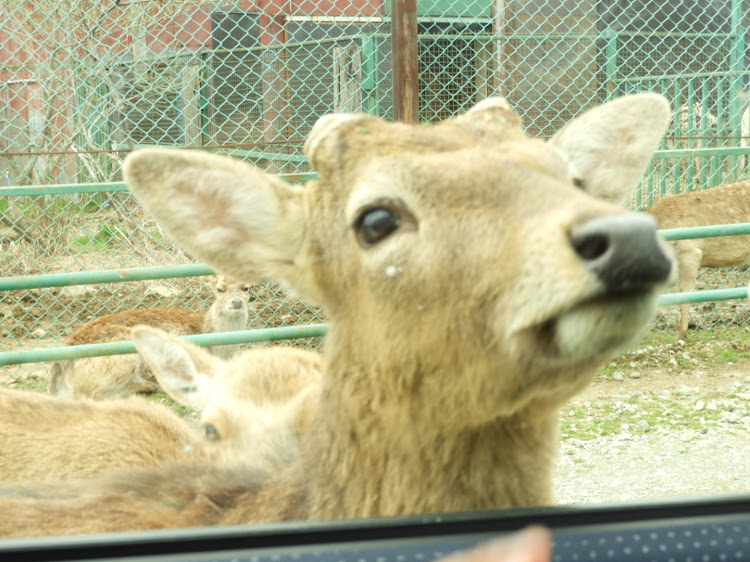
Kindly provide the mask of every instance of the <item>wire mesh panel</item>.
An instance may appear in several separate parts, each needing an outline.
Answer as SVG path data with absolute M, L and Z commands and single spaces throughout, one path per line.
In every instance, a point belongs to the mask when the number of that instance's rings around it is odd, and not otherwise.
M 390 0 L 256 2 L 251 0 L 146 0 L 115 2 L 108 0 L 2 0 L 0 23 L 0 182 L 8 189 L 51 184 L 102 185 L 101 190 L 0 194 L 2 261 L 5 276 L 191 263 L 126 192 L 106 188 L 121 180 L 121 163 L 128 151 L 148 145 L 210 150 L 244 159 L 270 172 L 288 175 L 291 181 L 311 171 L 301 149 L 314 122 L 325 113 L 363 111 L 389 119 L 394 115 L 392 67 L 397 53 L 392 53 Z M 658 91 L 669 98 L 676 112 L 661 151 L 629 205 L 645 209 L 660 197 L 749 177 L 747 157 L 750 1 L 667 0 L 657 3 L 640 0 L 506 0 L 419 0 L 418 5 L 419 120 L 429 122 L 445 119 L 492 95 L 505 95 L 519 111 L 530 134 L 547 137 L 588 106 L 631 92 Z M 3 349 L 51 346 L 82 322 L 100 314 L 138 306 L 177 305 L 202 310 L 211 296 L 203 280 L 162 280 L 149 282 L 3 293 Z M 322 314 L 283 294 L 279 287 L 258 287 L 254 327 L 322 320 Z M 740 285 L 747 280 L 742 271 L 701 279 L 702 286 Z M 730 311 L 719 320 L 730 323 L 741 317 Z

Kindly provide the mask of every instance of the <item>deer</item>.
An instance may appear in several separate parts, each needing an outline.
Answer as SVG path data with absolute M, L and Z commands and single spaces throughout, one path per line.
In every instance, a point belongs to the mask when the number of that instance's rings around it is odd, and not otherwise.
M 253 451 L 256 457 L 284 462 L 295 454 L 301 442 L 309 432 L 318 405 L 322 374 L 322 359 L 318 352 L 286 346 L 259 347 L 242 352 L 229 361 L 216 357 L 200 346 L 181 340 L 164 331 L 146 326 L 138 326 L 132 329 L 132 337 L 139 355 L 149 366 L 161 388 L 177 402 L 200 413 L 200 422 L 205 440 L 203 447 L 208 457 L 216 461 L 229 463 L 242 451 Z
M 693 130 L 700 129 L 704 120 L 704 108 L 699 102 L 695 102 L 691 105 L 686 103 L 681 105 L 677 114 L 679 131 L 683 135 Z M 705 123 L 707 128 L 716 128 L 718 121 L 717 117 L 712 113 L 706 110 L 705 115 Z
M 179 246 L 217 270 L 245 281 L 267 280 L 282 283 L 305 301 L 326 309 L 329 327 L 322 346 L 323 370 L 318 408 L 297 458 L 276 472 L 249 465 L 227 467 L 200 461 L 183 461 L 155 469 L 133 469 L 61 486 L 33 483 L 0 487 L 0 509 L 14 517 L 0 518 L 0 535 L 60 534 L 372 517 L 546 505 L 553 503 L 552 474 L 558 447 L 560 407 L 589 384 L 612 354 L 634 343 L 654 320 L 659 296 L 673 279 L 669 247 L 658 238 L 654 217 L 622 208 L 625 198 L 636 187 L 668 125 L 671 107 L 661 95 L 646 93 L 621 97 L 586 111 L 545 141 L 528 137 L 518 116 L 504 98 L 488 98 L 453 118 L 431 124 L 392 123 L 367 114 L 330 114 L 317 120 L 303 149 L 318 178 L 298 186 L 229 156 L 165 148 L 134 151 L 124 161 L 124 178 L 132 194 Z
M 691 104 L 683 103 L 676 112 L 673 119 L 670 123 L 669 129 L 673 133 L 672 137 L 667 139 L 669 148 L 690 148 L 688 141 L 690 139 L 689 135 L 694 135 L 695 131 L 707 129 L 716 129 L 718 122 L 717 117 L 712 113 L 707 111 L 704 118 L 704 108 L 698 101 Z
M 83 478 L 124 467 L 145 466 L 158 466 L 176 459 L 200 454 L 201 446 L 198 434 L 183 420 L 165 406 L 136 397 L 106 401 L 98 401 L 51 396 L 44 393 L 3 388 L 0 393 L 0 481 L 17 481 L 28 479 L 63 480 L 73 478 Z
M 65 343 L 69 346 L 120 341 L 129 341 L 131 327 L 138 325 L 147 325 L 163 329 L 177 335 L 186 335 L 244 330 L 247 326 L 250 285 L 233 281 L 222 275 L 217 275 L 212 282 L 215 299 L 210 308 L 203 312 L 194 312 L 179 308 L 147 308 L 123 311 L 102 316 L 86 324 L 68 336 Z M 98 400 L 124 397 L 138 393 L 152 393 L 159 389 L 152 374 L 137 354 L 71 359 L 53 363 L 50 376 L 49 391 L 52 395 L 75 397 L 86 397 Z M 228 359 L 238 351 L 239 344 L 211 347 L 213 354 Z
M 666 229 L 750 222 L 750 180 L 702 190 L 662 197 L 648 209 L 647 213 L 655 217 L 661 229 Z M 750 235 L 735 236 L 688 239 L 670 242 L 673 248 L 677 267 L 680 293 L 694 291 L 700 268 L 717 268 L 750 265 Z M 678 339 L 685 339 L 688 331 L 689 323 L 689 306 L 683 303 L 680 307 L 680 319 L 678 333 Z
M 703 106 L 698 101 L 691 104 L 685 103 L 681 105 L 675 115 L 670 127 L 673 137 L 667 140 L 667 147 L 684 149 L 697 147 L 696 132 L 701 138 L 711 131 L 715 131 L 718 123 L 717 117 L 709 111 L 704 110 Z M 702 159 L 697 157 L 693 159 L 693 168 L 696 174 L 700 172 L 702 165 Z M 679 167 L 687 169 L 687 162 Z M 700 146 L 705 147 L 705 141 Z
M 196 345 L 178 339 L 165 331 L 145 326 L 133 327 L 132 340 L 164 389 L 176 401 L 198 412 L 200 432 L 166 406 L 137 396 L 100 401 L 84 398 L 55 397 L 36 392 L 0 389 L 0 481 L 17 481 L 27 479 L 62 480 L 87 477 L 129 467 L 155 467 L 184 459 L 204 459 L 229 465 L 240 459 L 247 464 L 250 457 L 270 470 L 287 463 L 298 454 L 300 441 L 309 433 L 320 385 L 321 359 L 319 353 L 283 346 L 249 349 L 227 362 Z

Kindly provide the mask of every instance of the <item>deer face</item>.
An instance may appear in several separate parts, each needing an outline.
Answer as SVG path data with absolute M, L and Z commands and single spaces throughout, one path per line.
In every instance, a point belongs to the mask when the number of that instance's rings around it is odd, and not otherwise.
M 588 112 L 562 129 L 548 144 L 526 137 L 515 114 L 503 99 L 486 100 L 465 114 L 434 126 L 409 126 L 362 115 L 333 115 L 319 120 L 304 148 L 321 179 L 302 188 L 288 185 L 245 164 L 226 158 L 182 151 L 152 150 L 133 154 L 126 163 L 126 179 L 134 193 L 184 248 L 232 276 L 251 282 L 266 278 L 285 282 L 309 301 L 324 305 L 333 325 L 327 338 L 328 376 L 337 380 L 345 394 L 367 393 L 373 408 L 409 403 L 410 412 L 441 408 L 479 422 L 500 415 L 510 415 L 534 401 L 562 402 L 587 382 L 600 362 L 640 333 L 655 311 L 657 295 L 671 276 L 671 258 L 657 238 L 655 221 L 615 205 L 635 187 L 669 121 L 669 107 L 660 95 L 629 96 Z

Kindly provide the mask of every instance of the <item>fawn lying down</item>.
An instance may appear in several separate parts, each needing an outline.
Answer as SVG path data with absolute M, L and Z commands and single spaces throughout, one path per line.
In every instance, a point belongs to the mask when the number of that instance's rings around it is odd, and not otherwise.
M 225 464 L 240 462 L 257 467 L 276 469 L 298 456 L 301 442 L 306 436 L 318 402 L 322 366 L 319 353 L 279 346 L 247 350 L 230 361 L 222 360 L 202 348 L 180 340 L 163 331 L 148 327 L 135 327 L 133 338 L 139 351 L 165 390 L 177 401 L 194 409 L 199 415 L 202 434 L 166 407 L 139 397 L 99 401 L 61 397 L 4 389 L 0 393 L 0 481 L 31 479 L 57 480 L 86 477 L 128 467 L 153 467 L 184 459 L 206 459 Z
M 274 466 L 297 455 L 300 443 L 310 431 L 310 426 L 318 406 L 322 372 L 322 359 L 318 353 L 286 346 L 258 347 L 238 354 L 230 361 L 224 361 L 198 346 L 181 340 L 161 330 L 140 326 L 133 329 L 133 340 L 142 359 L 148 364 L 163 390 L 178 402 L 201 413 L 200 420 L 205 440 L 203 447 L 209 457 L 226 463 L 242 457 L 237 454 L 245 450 L 245 461 L 251 453 L 256 465 L 263 462 Z
M 329 316 L 319 408 L 298 458 L 280 471 L 223 468 L 207 463 L 182 463 L 159 469 L 128 471 L 79 485 L 4 487 L 0 507 L 14 518 L 0 518 L 0 535 L 53 534 L 289 520 L 361 517 L 548 504 L 552 501 L 551 476 L 558 443 L 559 407 L 588 384 L 612 353 L 634 341 L 653 319 L 659 294 L 671 279 L 672 261 L 651 217 L 623 210 L 619 204 L 637 184 L 667 126 L 671 109 L 661 95 L 641 94 L 617 99 L 577 117 L 547 143 L 526 137 L 518 117 L 502 98 L 487 99 L 464 114 L 435 125 L 412 126 L 363 115 L 331 115 L 318 120 L 304 148 L 320 179 L 297 187 L 234 159 L 192 151 L 144 149 L 127 158 L 124 177 L 134 195 L 190 254 L 239 279 L 283 281 L 309 302 L 324 306 Z
M 232 281 L 220 274 L 211 283 L 216 297 L 210 308 L 204 312 L 194 312 L 177 308 L 148 308 L 122 311 L 97 318 L 77 330 L 67 338 L 66 345 L 77 345 L 130 340 L 130 329 L 137 325 L 147 325 L 162 329 L 177 335 L 185 335 L 245 330 L 248 319 L 249 285 Z M 128 396 L 140 392 L 152 392 L 158 389 L 153 375 L 137 354 L 101 356 L 62 361 L 53 363 L 49 389 L 52 394 L 64 396 L 103 399 Z M 237 351 L 239 346 L 219 346 L 211 348 L 213 354 L 229 359 Z

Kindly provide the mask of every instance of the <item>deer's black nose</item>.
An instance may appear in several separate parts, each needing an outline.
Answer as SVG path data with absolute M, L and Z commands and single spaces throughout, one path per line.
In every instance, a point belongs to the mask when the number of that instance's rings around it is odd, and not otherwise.
M 636 213 L 626 213 L 594 218 L 572 229 L 570 236 L 570 243 L 586 268 L 598 276 L 610 292 L 625 292 L 643 290 L 668 280 L 672 269 L 672 260 L 659 243 L 656 220 L 648 215 Z

